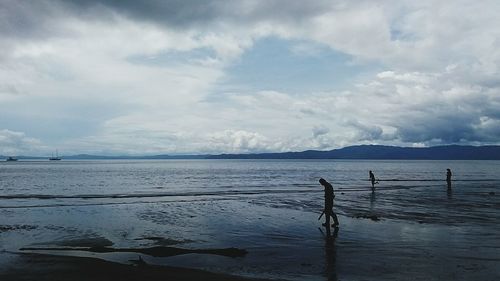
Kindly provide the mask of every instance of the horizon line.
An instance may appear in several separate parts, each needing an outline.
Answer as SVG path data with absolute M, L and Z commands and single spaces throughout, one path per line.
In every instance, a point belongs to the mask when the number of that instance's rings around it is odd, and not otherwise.
M 415 149 L 424 149 L 450 147 L 472 147 L 476 148 L 493 147 L 500 147 L 500 145 L 494 145 L 490 144 L 486 145 L 468 145 L 454 144 L 430 146 L 402 146 L 390 145 L 368 144 L 363 144 L 359 145 L 353 145 L 326 150 L 308 149 L 300 151 L 262 152 L 230 152 L 208 153 L 162 153 L 160 152 L 152 154 L 105 154 L 81 153 L 58 156 L 62 158 L 71 158 L 78 159 L 78 157 L 90 158 L 94 157 L 99 158 L 121 158 L 125 159 L 142 158 L 167 157 L 176 158 L 191 157 L 200 159 L 204 157 L 223 156 L 248 156 L 255 155 L 278 154 L 289 154 L 315 152 L 324 153 L 336 151 L 348 148 L 363 147 L 381 147 L 392 148 Z M 6 155 L 0 155 L 2 157 L 14 157 L 20 159 L 41 159 L 50 158 L 50 155 L 46 155 L 38 156 L 18 154 L 19 155 Z

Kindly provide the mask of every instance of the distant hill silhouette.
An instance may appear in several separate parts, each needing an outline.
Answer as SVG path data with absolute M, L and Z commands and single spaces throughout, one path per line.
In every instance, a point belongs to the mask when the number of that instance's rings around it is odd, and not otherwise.
M 500 160 L 500 146 L 465 146 L 455 145 L 428 147 L 424 148 L 388 146 L 378 145 L 359 145 L 326 151 L 310 150 L 299 152 L 269 153 L 245 154 L 194 155 L 162 155 L 140 156 L 105 156 L 84 154 L 69 156 L 62 156 L 62 160 L 91 160 L 148 159 L 154 160 L 155 159 L 396 159 L 419 160 Z M 19 160 L 27 159 L 38 160 L 44 160 L 49 159 L 46 157 L 17 156 Z M 0 156 L 0 161 L 7 158 L 7 156 Z
M 207 155 L 161 155 L 139 156 L 108 156 L 96 155 L 82 154 L 78 154 L 80 155 L 66 156 L 65 155 L 64 159 L 75 160 L 115 160 L 126 159 L 132 160 L 134 159 L 141 160 L 170 159 L 205 159 Z
M 327 151 L 308 150 L 301 152 L 270 153 L 250 154 L 224 154 L 207 156 L 208 159 L 387 159 L 442 160 L 500 160 L 500 146 L 462 146 L 458 145 L 440 146 L 422 148 L 412 147 L 403 147 L 376 145 L 360 145 L 358 146 L 353 146 Z

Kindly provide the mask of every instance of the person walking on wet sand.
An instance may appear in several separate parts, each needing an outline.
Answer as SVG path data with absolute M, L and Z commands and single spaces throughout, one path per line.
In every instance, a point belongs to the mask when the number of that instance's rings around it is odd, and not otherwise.
M 333 186 L 328 182 L 324 179 L 322 177 L 319 181 L 319 182 L 324 188 L 324 192 L 325 192 L 324 196 L 325 200 L 324 210 L 325 218 L 326 219 L 324 224 L 322 225 L 329 229 L 330 223 L 330 217 L 334 220 L 334 224 L 332 224 L 332 226 L 337 227 L 339 224 L 337 216 L 333 211 L 333 200 L 335 196 L 334 193 Z
M 446 175 L 446 180 L 448 189 L 451 189 L 451 180 L 452 174 L 450 169 L 448 167 Z
M 376 183 L 376 180 L 374 175 L 372 171 L 370 169 L 369 173 L 369 177 L 371 182 L 372 188 L 372 192 L 376 191 L 375 190 L 375 187 L 374 187 Z

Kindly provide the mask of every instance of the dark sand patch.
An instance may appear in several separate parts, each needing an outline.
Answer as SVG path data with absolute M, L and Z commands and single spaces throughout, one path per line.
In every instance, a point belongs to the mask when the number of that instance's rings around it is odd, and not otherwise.
M 52 281 L 66 280 L 79 281 L 108 280 L 122 280 L 126 281 L 139 280 L 146 280 L 151 281 L 162 280 L 177 280 L 182 281 L 186 280 L 225 281 L 235 281 L 266 280 L 264 279 L 254 279 L 235 276 L 225 274 L 213 273 L 201 270 L 181 268 L 177 267 L 149 265 L 143 262 L 134 265 L 126 265 L 92 258 L 55 256 L 51 255 L 29 253 L 31 254 L 21 254 L 18 262 L 12 267 L 0 273 L 0 280 L 4 281 L 23 280 Z
M 40 242 L 30 244 L 33 246 L 49 246 L 70 247 L 86 248 L 101 247 L 106 247 L 114 245 L 113 242 L 103 237 L 85 237 L 81 238 L 77 238 L 48 241 Z
M 112 246 L 114 243 L 106 238 L 100 237 L 89 238 L 91 237 L 87 238 L 80 238 L 64 240 L 59 241 L 55 241 L 51 243 L 46 243 L 49 245 L 53 245 L 65 247 L 103 247 Z
M 361 218 L 370 219 L 374 221 L 380 221 L 380 217 L 376 215 L 372 214 L 358 214 L 354 217 L 357 218 Z
M 142 248 L 122 248 L 100 247 L 81 248 L 79 247 L 68 247 L 64 248 L 52 247 L 36 248 L 30 247 L 22 248 L 19 250 L 28 251 L 84 251 L 98 253 L 107 253 L 128 252 L 144 254 L 155 257 L 167 257 L 186 254 L 209 254 L 230 257 L 242 257 L 246 255 L 247 251 L 243 249 L 234 248 L 212 249 L 185 249 L 173 247 L 169 247 L 157 246 L 158 247 Z
M 150 237 L 144 237 L 136 238 L 133 240 L 138 240 L 153 241 L 154 243 L 155 244 L 159 246 L 168 246 L 181 244 L 193 242 L 192 240 L 187 240 L 189 239 L 183 240 L 176 240 L 168 238 L 152 236 Z
M 31 225 L 0 225 L 0 233 L 3 232 L 18 230 L 33 230 L 37 228 L 37 226 Z

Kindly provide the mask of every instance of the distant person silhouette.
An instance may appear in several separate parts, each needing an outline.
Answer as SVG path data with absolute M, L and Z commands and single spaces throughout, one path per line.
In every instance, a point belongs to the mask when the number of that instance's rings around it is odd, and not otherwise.
M 330 217 L 334 220 L 334 224 L 332 224 L 332 226 L 337 227 L 339 224 L 337 216 L 333 211 L 333 200 L 335 197 L 333 187 L 329 182 L 322 178 L 320 178 L 319 182 L 324 188 L 324 192 L 325 192 L 324 196 L 325 200 L 324 211 L 326 222 L 322 225 L 325 226 L 329 231 L 330 223 Z
M 451 180 L 452 174 L 450 169 L 448 167 L 446 175 L 446 180 L 448 189 L 451 189 Z
M 377 183 L 374 175 L 372 171 L 370 169 L 369 173 L 369 177 L 372 185 L 372 192 L 376 191 L 375 190 L 375 184 Z

